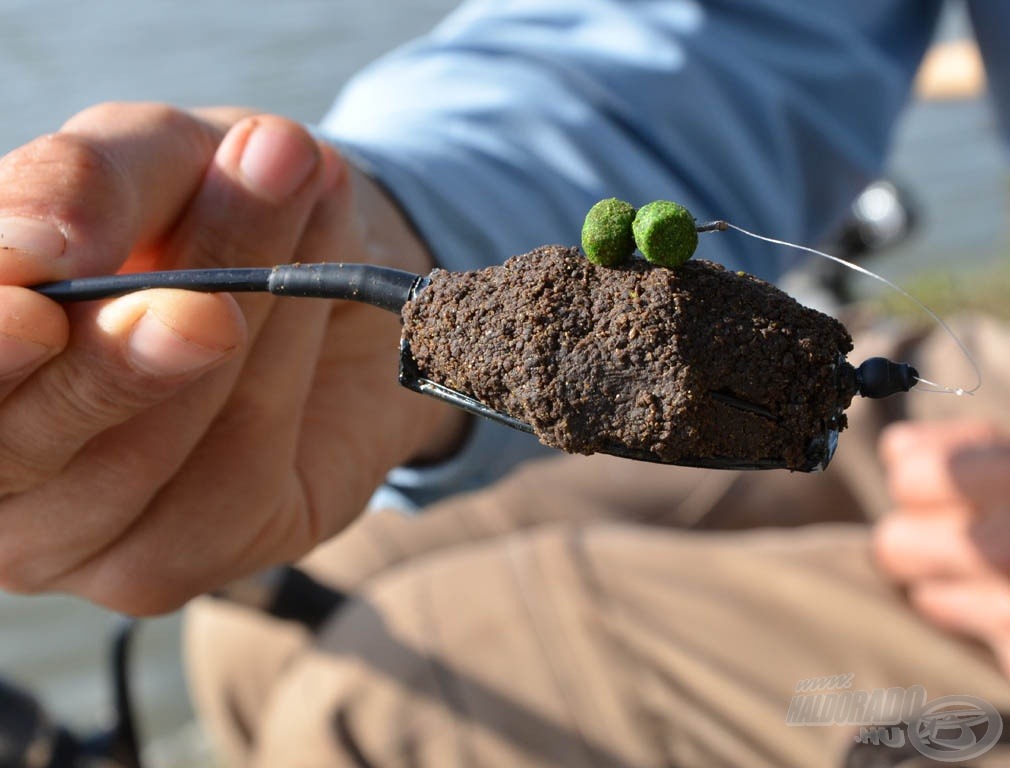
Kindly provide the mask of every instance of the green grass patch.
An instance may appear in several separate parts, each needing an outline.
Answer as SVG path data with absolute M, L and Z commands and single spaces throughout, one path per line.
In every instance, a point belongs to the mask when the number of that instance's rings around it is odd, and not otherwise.
M 967 312 L 980 312 L 1004 319 L 1010 319 L 1010 258 L 1008 260 L 963 272 L 953 272 L 945 270 L 927 271 L 909 280 L 903 281 L 902 287 L 940 316 L 946 316 Z M 879 315 L 906 320 L 910 322 L 928 324 L 932 322 L 918 307 L 892 290 L 880 296 L 866 300 L 863 309 L 873 315 Z

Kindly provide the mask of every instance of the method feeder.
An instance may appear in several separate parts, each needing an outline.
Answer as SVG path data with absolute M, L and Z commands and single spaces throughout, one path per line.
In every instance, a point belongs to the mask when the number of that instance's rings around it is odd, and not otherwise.
M 58 302 L 76 302 L 106 299 L 148 289 L 167 288 L 204 292 L 267 292 L 277 296 L 356 300 L 400 315 L 405 304 L 419 294 L 429 282 L 428 277 L 390 268 L 353 263 L 282 264 L 271 268 L 229 268 L 164 271 L 78 278 L 33 286 L 34 290 Z M 510 414 L 496 410 L 468 395 L 425 377 L 418 369 L 408 344 L 401 340 L 399 382 L 407 388 L 438 399 L 476 415 L 485 417 L 527 433 L 535 432 L 530 425 Z M 856 392 L 866 398 L 880 398 L 910 390 L 919 380 L 918 372 L 910 365 L 874 356 L 855 368 L 841 358 L 838 363 L 838 376 L 854 376 Z M 785 467 L 783 462 L 774 458 L 758 461 L 736 459 L 732 457 L 702 457 L 697 459 L 678 460 L 676 464 L 725 469 L 772 469 Z M 800 471 L 815 471 L 826 467 L 837 447 L 838 429 L 830 426 L 808 446 L 809 463 Z M 775 415 L 762 406 L 724 393 L 712 393 L 713 399 L 775 421 Z M 631 459 L 669 463 L 648 452 L 619 445 L 607 445 L 602 452 Z M 723 228 L 716 222 L 699 226 L 699 231 L 711 231 Z

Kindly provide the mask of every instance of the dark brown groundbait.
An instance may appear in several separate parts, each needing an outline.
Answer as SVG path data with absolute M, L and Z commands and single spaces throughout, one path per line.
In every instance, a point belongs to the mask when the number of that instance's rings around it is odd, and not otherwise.
M 594 267 L 577 250 L 552 245 L 508 260 L 504 265 L 467 273 L 433 272 L 430 285 L 404 308 L 404 336 L 423 375 L 531 424 L 543 442 L 570 452 L 587 454 L 615 445 L 651 452 L 666 463 L 719 456 L 748 461 L 779 459 L 795 470 L 808 465 L 808 444 L 829 427 L 844 428 L 844 416 L 836 419 L 855 394 L 854 382 L 837 363 L 853 346 L 847 330 L 834 319 L 803 306 L 767 282 L 696 259 L 672 271 L 638 260 L 619 268 Z M 775 419 L 745 411 L 714 397 L 713 393 L 735 396 L 768 410 Z

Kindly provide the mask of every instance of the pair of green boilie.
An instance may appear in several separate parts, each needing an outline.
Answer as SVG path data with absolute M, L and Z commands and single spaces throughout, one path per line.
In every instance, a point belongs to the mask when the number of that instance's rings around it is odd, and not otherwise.
M 662 200 L 650 203 L 637 210 L 630 203 L 614 198 L 597 202 L 587 214 L 582 231 L 582 247 L 589 261 L 600 266 L 613 267 L 624 263 L 632 257 L 636 247 L 649 262 L 666 267 L 677 267 L 691 258 L 697 246 L 698 238 L 696 221 L 687 209 L 676 203 Z

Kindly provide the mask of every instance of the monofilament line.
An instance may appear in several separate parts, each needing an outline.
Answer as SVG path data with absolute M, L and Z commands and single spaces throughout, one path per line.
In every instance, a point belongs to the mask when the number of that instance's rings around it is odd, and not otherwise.
M 932 388 L 922 391 L 931 391 L 961 396 L 974 394 L 982 385 L 982 374 L 977 362 L 966 346 L 943 319 L 921 301 L 896 284 L 884 277 L 853 263 L 813 248 L 757 234 L 725 221 L 727 227 L 750 237 L 769 243 L 799 250 L 830 260 L 852 270 L 870 277 L 884 284 L 911 302 L 924 312 L 951 337 L 970 364 L 976 377 L 976 384 L 969 388 L 947 387 L 918 376 L 918 381 Z

